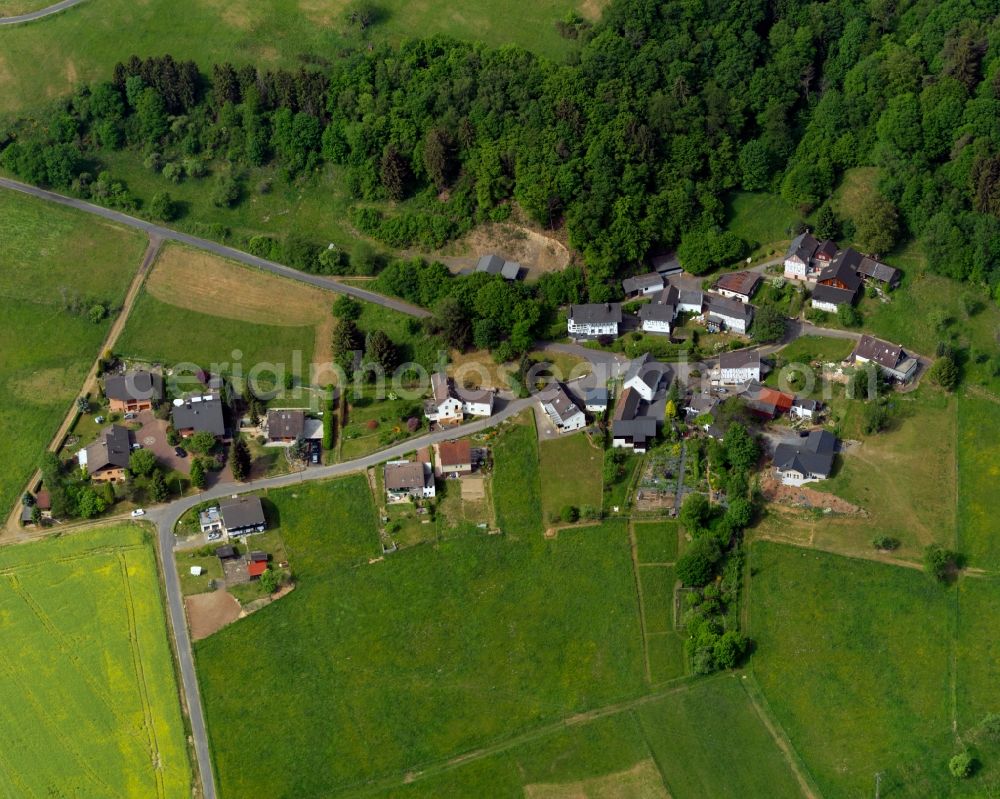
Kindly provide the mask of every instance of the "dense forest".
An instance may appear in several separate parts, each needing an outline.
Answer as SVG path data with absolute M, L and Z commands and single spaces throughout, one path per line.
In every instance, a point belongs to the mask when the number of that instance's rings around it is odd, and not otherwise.
M 1000 58 L 996 4 L 963 0 L 837 0 L 823 3 L 794 0 L 612 0 L 598 26 L 561 26 L 582 43 L 562 64 L 511 47 L 496 49 L 437 38 L 310 56 L 298 71 L 261 71 L 250 65 L 181 63 L 167 56 L 119 63 L 112 75 L 28 119 L 14 120 L 0 128 L 1 166 L 24 179 L 134 210 L 139 205 L 127 186 L 102 170 L 102 153 L 134 147 L 163 178 L 163 190 L 141 207 L 142 213 L 171 219 L 170 183 L 183 178 L 210 179 L 213 202 L 224 207 L 243 202 L 256 167 L 276 163 L 285 180 L 306 182 L 324 162 L 343 165 L 354 227 L 393 248 L 438 247 L 480 221 L 506 219 L 512 199 L 541 226 L 562 226 L 586 265 L 586 291 L 594 301 L 617 296 L 617 277 L 636 268 L 650 251 L 677 247 L 701 263 L 740 255 L 742 243 L 723 230 L 726 193 L 738 188 L 779 192 L 806 216 L 822 208 L 844 170 L 861 164 L 886 167 L 868 220 L 879 227 L 866 238 L 884 252 L 907 235 L 922 239 L 932 270 L 996 287 L 1000 279 Z M 332 272 L 351 270 L 345 256 L 325 250 L 322 243 L 256 238 L 254 249 L 302 268 Z

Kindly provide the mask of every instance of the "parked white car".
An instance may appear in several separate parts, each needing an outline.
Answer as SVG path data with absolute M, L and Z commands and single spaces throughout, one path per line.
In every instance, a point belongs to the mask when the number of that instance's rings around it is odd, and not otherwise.
M 145 515 L 145 510 L 141 508 L 138 508 L 131 511 L 131 518 L 137 518 Z

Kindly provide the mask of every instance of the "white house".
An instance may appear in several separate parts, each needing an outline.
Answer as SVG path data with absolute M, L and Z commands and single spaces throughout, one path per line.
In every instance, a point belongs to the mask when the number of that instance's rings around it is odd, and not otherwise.
M 616 303 L 602 303 L 600 304 L 583 304 L 570 306 L 567 323 L 567 329 L 570 336 L 579 337 L 617 336 L 622 319 L 621 305 Z
M 585 410 L 590 413 L 598 414 L 606 411 L 609 404 L 609 393 L 607 387 L 594 387 L 586 390 L 584 398 L 585 402 Z
M 677 313 L 687 313 L 699 315 L 702 313 L 704 306 L 704 296 L 703 292 L 694 290 L 680 290 L 678 296 Z
M 832 470 L 837 441 L 833 434 L 824 430 L 814 430 L 799 444 L 782 443 L 776 447 L 773 460 L 777 475 L 784 485 L 799 486 L 805 483 L 829 478 Z
M 705 301 L 705 309 L 706 323 L 709 328 L 716 327 L 720 329 L 742 334 L 746 334 L 752 322 L 753 316 L 753 305 L 715 295 L 708 295 Z
M 667 286 L 662 292 L 659 297 L 652 302 L 641 307 L 638 313 L 642 330 L 646 332 L 669 335 L 672 331 L 673 322 L 677 318 L 679 293 L 675 286 Z
M 856 292 L 829 285 L 817 285 L 813 290 L 811 300 L 811 307 L 835 314 L 841 305 L 852 305 L 856 297 Z
M 751 381 L 759 381 L 761 377 L 761 367 L 760 354 L 758 350 L 738 350 L 721 353 L 720 357 L 719 380 L 725 384 L 742 384 Z
M 384 470 L 384 483 L 388 501 L 393 502 L 400 502 L 408 499 L 431 498 L 435 497 L 435 483 L 432 469 L 430 463 L 420 462 L 394 461 L 386 464 Z
M 819 411 L 821 406 L 820 402 L 816 400 L 807 398 L 797 398 L 793 402 L 789 411 L 790 415 L 806 420 L 812 420 Z
M 539 401 L 542 409 L 560 433 L 569 432 L 583 428 L 586 424 L 586 419 L 583 411 L 569 395 L 561 383 L 554 382 L 539 394 Z
M 895 345 L 865 334 L 860 339 L 848 360 L 856 364 L 874 363 L 888 378 L 901 382 L 907 382 L 912 379 L 916 372 L 918 365 L 917 359 L 907 354 L 900 345 Z
M 762 276 L 758 272 L 740 271 L 721 275 L 711 289 L 726 298 L 748 303 L 762 281 Z
M 466 415 L 484 417 L 492 415 L 495 396 L 495 391 L 491 389 L 468 389 L 456 387 L 451 379 L 439 372 L 431 375 L 432 398 L 425 401 L 424 412 L 428 420 L 443 425 L 460 424 Z
M 648 403 L 653 401 L 658 389 L 670 375 L 670 369 L 664 364 L 653 359 L 648 352 L 642 356 L 632 361 L 623 378 L 623 391 L 631 389 L 635 391 L 641 399 Z

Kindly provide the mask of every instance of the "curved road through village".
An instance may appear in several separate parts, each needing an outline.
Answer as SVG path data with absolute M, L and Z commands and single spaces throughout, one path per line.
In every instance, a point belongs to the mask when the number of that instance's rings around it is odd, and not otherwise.
M 490 428 L 531 406 L 535 397 L 509 400 L 491 416 L 459 427 L 430 433 L 358 459 L 246 483 L 219 484 L 203 492 L 149 510 L 145 518 L 156 525 L 158 550 L 163 569 L 170 624 L 175 640 L 184 693 L 191 723 L 193 741 L 205 799 L 217 799 L 206 726 L 174 554 L 174 525 L 183 513 L 201 502 L 234 494 L 337 477 L 360 471 L 417 449 L 455 437 L 456 432 L 466 435 Z M 399 300 L 288 267 L 212 241 L 180 232 L 116 211 L 5 178 L 0 178 L 1 187 L 98 216 L 113 222 L 146 232 L 152 240 L 175 241 L 284 277 L 350 296 L 415 317 L 428 317 L 430 312 Z M 619 376 L 627 360 L 623 356 L 574 344 L 540 343 L 539 349 L 576 355 L 589 360 L 595 372 L 606 378 Z M 825 329 L 797 320 L 790 320 L 785 337 L 778 344 L 756 347 L 767 356 L 802 335 L 857 339 L 861 334 L 851 331 Z M 678 376 L 687 383 L 691 364 L 678 371 Z M 83 0 L 68 0 L 59 7 L 67 7 Z M 700 369 L 718 359 L 709 359 L 697 365 Z
M 84 0 L 60 0 L 62 1 L 38 10 L 19 15 L 7 17 L 0 17 L 0 26 L 20 24 L 43 18 L 62 11 L 84 2 Z

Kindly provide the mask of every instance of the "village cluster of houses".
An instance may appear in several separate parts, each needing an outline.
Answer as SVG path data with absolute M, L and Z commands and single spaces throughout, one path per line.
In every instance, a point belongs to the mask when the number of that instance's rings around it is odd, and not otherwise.
M 754 308 L 750 301 L 762 281 L 761 275 L 751 271 L 741 271 L 722 275 L 708 291 L 681 288 L 669 282 L 668 277 L 658 271 L 624 279 L 621 284 L 626 298 L 651 297 L 651 301 L 640 308 L 637 315 L 640 329 L 648 333 L 671 336 L 679 317 L 686 315 L 702 322 L 709 332 L 730 332 L 746 335 L 753 321 Z M 572 304 L 567 317 L 567 331 L 572 338 L 616 337 L 620 334 L 624 319 L 621 303 Z
M 857 301 L 862 285 L 871 285 L 880 291 L 892 290 L 899 285 L 901 274 L 898 270 L 885 264 L 850 247 L 842 250 L 831 240 L 819 241 L 807 231 L 793 239 L 784 259 L 784 277 L 805 282 L 812 286 L 811 306 L 821 310 L 835 313 L 843 305 L 852 305 Z

